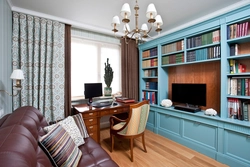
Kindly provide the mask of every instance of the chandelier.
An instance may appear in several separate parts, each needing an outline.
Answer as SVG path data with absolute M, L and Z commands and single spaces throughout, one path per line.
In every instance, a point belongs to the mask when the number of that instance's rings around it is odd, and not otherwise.
M 138 13 L 139 7 L 137 1 L 138 0 L 136 0 L 136 4 L 134 8 L 135 12 L 135 27 L 134 29 L 130 31 L 130 27 L 128 23 L 130 22 L 129 17 L 131 16 L 131 12 L 130 7 L 128 3 L 125 3 L 122 7 L 121 12 L 120 12 L 122 17 L 123 17 L 122 21 L 124 24 L 123 29 L 124 35 L 121 37 L 125 39 L 127 45 L 128 43 L 127 38 L 128 38 L 132 39 L 133 37 L 136 41 L 136 45 L 137 43 L 143 41 L 145 37 L 146 38 L 150 37 L 149 34 L 152 29 L 153 26 L 157 27 L 156 28 L 156 32 L 160 33 L 161 29 L 162 30 L 160 26 L 164 25 L 163 24 L 162 19 L 160 15 L 157 15 L 157 12 L 155 7 L 153 3 L 149 4 L 147 8 L 146 15 L 147 19 L 148 17 L 148 22 L 150 25 L 150 29 L 148 29 L 148 27 L 146 23 L 142 24 L 141 29 L 138 28 L 138 18 L 139 14 Z M 114 33 L 118 32 L 117 27 L 119 27 L 120 23 L 120 21 L 118 16 L 114 16 L 112 20 L 112 24 L 111 24 L 113 28 L 112 30 Z

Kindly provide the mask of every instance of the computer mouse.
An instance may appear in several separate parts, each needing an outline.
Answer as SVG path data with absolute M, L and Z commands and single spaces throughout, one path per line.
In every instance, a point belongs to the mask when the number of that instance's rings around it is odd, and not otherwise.
M 113 106 L 119 105 L 115 102 L 114 101 Z

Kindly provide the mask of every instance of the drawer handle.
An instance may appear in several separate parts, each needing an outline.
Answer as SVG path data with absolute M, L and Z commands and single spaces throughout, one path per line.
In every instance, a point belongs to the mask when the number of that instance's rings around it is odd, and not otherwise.
M 118 112 L 116 111 L 118 110 L 114 110 L 114 113 Z
M 89 119 L 89 122 L 92 122 L 93 120 L 94 119 Z
M 89 113 L 89 115 L 93 115 L 93 113 Z
M 200 125 L 201 123 L 196 121 L 195 123 L 196 125 Z
M 93 127 L 94 126 L 90 126 L 89 129 L 92 129 Z
M 93 133 L 88 134 L 91 136 L 93 136 Z

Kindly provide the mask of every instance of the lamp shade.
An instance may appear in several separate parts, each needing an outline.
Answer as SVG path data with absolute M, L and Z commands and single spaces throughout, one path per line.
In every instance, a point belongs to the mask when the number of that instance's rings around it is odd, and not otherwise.
M 148 31 L 148 27 L 147 24 L 144 23 L 143 25 L 142 23 L 141 30 L 146 31 Z
M 114 16 L 112 20 L 111 26 L 114 27 L 115 23 L 117 27 L 120 25 L 120 21 L 118 16 Z
M 157 15 L 155 18 L 156 21 L 154 22 L 154 26 L 159 26 L 157 25 L 162 26 L 163 24 L 163 23 L 162 19 L 160 15 Z
M 130 7 L 128 3 L 125 3 L 122 7 L 121 12 L 121 16 L 124 17 L 125 17 L 125 12 L 127 15 L 127 17 L 130 17 L 131 13 Z
M 154 18 L 157 14 L 157 12 L 155 7 L 153 3 L 149 4 L 147 9 L 146 16 L 146 17 L 150 19 L 150 18 Z
M 12 79 L 20 80 L 24 79 L 23 71 L 19 69 L 17 69 L 13 71 L 10 77 Z

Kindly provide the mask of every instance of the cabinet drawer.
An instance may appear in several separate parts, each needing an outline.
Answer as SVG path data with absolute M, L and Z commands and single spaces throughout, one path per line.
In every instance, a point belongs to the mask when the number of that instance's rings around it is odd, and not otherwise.
M 84 119 L 85 124 L 86 126 L 91 125 L 96 125 L 97 123 L 97 119 L 95 118 L 86 118 L 88 119 Z
M 97 112 L 89 112 L 85 113 L 82 113 L 83 118 L 88 118 L 97 116 Z
M 97 130 L 97 125 L 90 125 L 86 127 L 89 134 L 90 133 L 98 131 Z

